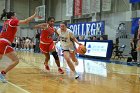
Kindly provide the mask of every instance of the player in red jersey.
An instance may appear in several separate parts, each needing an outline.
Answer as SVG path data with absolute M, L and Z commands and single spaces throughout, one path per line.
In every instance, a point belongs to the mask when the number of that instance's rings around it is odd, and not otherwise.
M 28 24 L 30 20 L 31 21 L 36 15 L 36 13 L 30 17 L 24 20 L 20 20 L 16 18 L 15 12 L 9 11 L 11 12 L 6 12 L 4 9 L 2 16 L 1 14 L 1 19 L 2 21 L 4 17 L 8 19 L 4 21 L 6 22 L 4 22 L 2 30 L 0 32 L 0 59 L 2 59 L 2 56 L 5 55 L 12 60 L 12 62 L 9 66 L 8 64 L 8 67 L 1 71 L 0 76 L 0 82 L 1 80 L 4 84 L 5 83 L 7 82 L 5 78 L 6 73 L 15 67 L 19 62 L 19 60 L 17 56 L 14 51 L 14 49 L 10 46 L 12 43 L 15 37 L 15 35 L 17 31 L 17 26 L 21 24 Z
M 51 52 L 53 56 L 58 67 L 58 70 L 60 74 L 63 74 L 64 72 L 60 66 L 60 63 L 58 55 L 56 51 L 54 41 L 53 43 L 53 38 L 52 37 L 55 31 L 56 31 L 54 27 L 55 18 L 53 17 L 49 17 L 46 23 L 39 24 L 34 27 L 35 28 L 39 28 L 43 30 L 41 30 L 40 43 L 40 49 L 45 56 L 46 58 L 44 63 L 46 70 L 50 70 L 49 66 L 48 65 L 48 61 L 50 60 L 50 56 L 49 52 Z

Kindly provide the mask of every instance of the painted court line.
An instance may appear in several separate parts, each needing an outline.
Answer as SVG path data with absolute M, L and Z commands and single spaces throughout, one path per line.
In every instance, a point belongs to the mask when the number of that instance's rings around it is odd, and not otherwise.
M 9 84 L 22 91 L 22 92 L 29 93 L 31 93 L 27 91 L 16 85 L 10 82 L 6 82 Z

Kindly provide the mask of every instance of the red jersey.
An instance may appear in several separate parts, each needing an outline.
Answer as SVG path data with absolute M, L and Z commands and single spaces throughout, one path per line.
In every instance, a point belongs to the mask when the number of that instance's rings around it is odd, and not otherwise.
M 14 40 L 17 30 L 17 28 L 19 20 L 15 18 L 16 19 L 9 19 L 4 22 L 2 30 L 0 33 L 0 38 L 2 38 L 6 39 L 12 43 Z
M 48 27 L 48 28 L 41 31 L 41 34 L 40 41 L 44 43 L 49 43 L 53 42 L 53 38 L 54 30 L 56 30 L 52 27 Z

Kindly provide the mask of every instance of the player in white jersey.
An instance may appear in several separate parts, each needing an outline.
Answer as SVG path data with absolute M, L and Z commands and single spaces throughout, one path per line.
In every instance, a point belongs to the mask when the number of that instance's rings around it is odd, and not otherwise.
M 77 73 L 73 64 L 74 61 L 76 65 L 78 65 L 78 61 L 75 55 L 76 55 L 76 53 L 75 48 L 76 50 L 74 43 L 75 42 L 80 45 L 82 43 L 77 42 L 79 41 L 74 37 L 74 35 L 71 30 L 67 28 L 67 23 L 66 22 L 62 22 L 60 25 L 60 29 L 57 30 L 57 34 L 58 32 L 60 42 L 62 49 L 64 57 L 67 62 L 67 63 L 70 68 L 74 73 L 75 75 L 75 79 L 79 78 L 79 75 Z

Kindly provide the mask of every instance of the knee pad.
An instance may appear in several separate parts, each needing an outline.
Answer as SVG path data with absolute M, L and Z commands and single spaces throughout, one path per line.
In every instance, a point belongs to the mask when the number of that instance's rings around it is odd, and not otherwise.
M 59 59 L 58 55 L 56 51 L 52 52 L 52 54 L 55 60 L 59 60 Z

